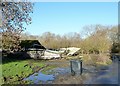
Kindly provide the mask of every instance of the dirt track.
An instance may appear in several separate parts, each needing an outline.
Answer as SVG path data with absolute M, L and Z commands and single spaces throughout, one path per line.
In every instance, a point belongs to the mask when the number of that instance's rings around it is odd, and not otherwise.
M 50 64 L 54 65 L 52 64 L 58 65 L 58 67 L 62 69 L 64 71 L 63 69 L 68 70 L 67 72 L 62 74 L 63 73 L 58 74 L 54 81 L 53 80 L 53 84 L 117 84 L 118 82 L 118 64 L 117 62 L 119 61 L 114 62 L 110 65 L 106 66 L 103 66 L 99 68 L 96 68 L 92 66 L 83 66 L 83 74 L 81 75 L 72 76 L 69 68 L 70 67 L 69 65 L 69 61 L 63 60 L 55 60 L 57 61 L 52 61 L 48 62 L 49 66 Z
M 97 67 L 90 65 L 83 65 L 83 71 L 82 75 L 78 75 L 78 74 L 74 76 L 71 75 L 70 65 L 70 61 L 68 60 L 63 59 L 61 60 L 53 60 L 45 61 L 45 65 L 46 64 L 50 66 L 55 65 L 56 67 L 52 69 L 46 71 L 49 73 L 47 75 L 43 75 L 47 77 L 48 76 L 50 75 L 55 77 L 54 78 L 52 81 L 47 80 L 49 81 L 42 83 L 45 84 L 43 83 L 54 84 L 117 84 L 118 82 L 118 63 L 117 63 L 118 61 L 113 62 L 111 65 L 101 66 Z M 40 79 L 40 77 L 42 78 L 41 76 L 37 79 Z

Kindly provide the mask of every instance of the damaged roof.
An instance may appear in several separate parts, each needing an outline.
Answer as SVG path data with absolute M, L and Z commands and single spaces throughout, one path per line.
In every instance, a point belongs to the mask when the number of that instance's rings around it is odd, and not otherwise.
M 47 49 L 45 47 L 41 45 L 41 43 L 37 40 L 21 40 L 20 46 L 22 47 L 20 48 L 27 48 L 25 49 L 32 48 L 45 49 Z

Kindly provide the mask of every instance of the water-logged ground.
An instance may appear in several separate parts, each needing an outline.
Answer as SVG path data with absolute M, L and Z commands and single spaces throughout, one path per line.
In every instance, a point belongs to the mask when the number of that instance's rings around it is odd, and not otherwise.
M 40 72 L 40 71 L 37 73 L 35 73 L 27 78 L 23 79 L 26 80 L 30 80 L 32 83 L 36 84 L 40 84 L 41 82 L 41 84 L 50 83 L 48 84 L 53 83 L 51 82 L 55 79 L 54 75 L 50 74 L 52 75 L 47 75 Z
M 70 68 L 69 63 L 69 61 L 62 62 L 62 61 L 60 62 L 48 62 L 48 64 L 52 64 L 59 65 L 59 67 L 47 71 L 47 74 L 43 74 L 41 71 L 41 70 L 37 73 L 35 73 L 32 75 L 24 79 L 25 80 L 30 80 L 35 84 L 54 84 L 52 83 L 59 84 L 118 84 L 118 61 L 113 62 L 111 65 L 98 67 L 97 68 L 93 66 L 83 66 L 83 73 L 84 74 L 80 75 L 71 76 Z M 62 66 L 63 65 L 65 66 Z
M 93 73 L 93 76 L 88 78 L 89 79 L 85 80 L 84 84 L 118 84 L 118 62 L 113 62 L 111 65 L 103 67 L 97 68 L 99 69 L 95 72 L 97 73 Z

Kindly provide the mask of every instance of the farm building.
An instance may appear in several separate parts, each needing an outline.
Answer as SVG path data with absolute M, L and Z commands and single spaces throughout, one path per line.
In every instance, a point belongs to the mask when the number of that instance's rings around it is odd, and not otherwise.
M 54 59 L 62 57 L 59 55 L 61 54 L 54 52 L 56 51 L 46 49 L 45 47 L 41 45 L 41 43 L 37 40 L 21 40 L 20 47 L 21 45 L 22 50 L 27 52 L 30 56 L 31 58 L 38 59 Z
M 20 45 L 22 49 L 27 50 L 32 49 L 30 48 L 34 49 L 32 48 L 44 50 L 47 49 L 43 46 L 41 44 L 38 40 L 21 40 L 21 41 Z
M 41 57 L 42 56 L 43 56 L 46 48 L 43 46 L 41 44 L 38 40 L 21 40 L 21 41 L 20 45 L 22 50 L 27 52 L 27 55 L 28 53 L 30 57 L 36 59 L 40 59 Z
M 65 52 L 66 50 L 67 56 L 73 56 L 78 55 L 81 49 L 82 48 L 73 47 L 69 47 L 67 48 L 61 48 L 60 50 L 64 51 Z

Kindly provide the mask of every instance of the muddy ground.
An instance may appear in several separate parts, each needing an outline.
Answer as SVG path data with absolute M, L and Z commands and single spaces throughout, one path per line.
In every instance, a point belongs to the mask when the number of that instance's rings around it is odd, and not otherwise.
M 53 65 L 57 66 L 56 67 L 50 70 L 47 70 L 47 74 L 42 77 L 41 76 L 37 78 L 40 79 L 40 78 L 42 79 L 46 77 L 47 78 L 46 81 L 41 81 L 40 83 L 36 82 L 35 84 L 118 84 L 118 61 L 116 61 L 109 65 L 105 66 L 101 66 L 97 67 L 89 65 L 89 67 L 87 64 L 87 67 L 84 63 L 83 66 L 83 71 L 82 75 L 77 74 L 74 76 L 71 75 L 70 65 L 70 61 L 69 60 L 65 60 L 64 59 L 60 60 L 54 60 L 46 61 L 46 64 L 50 66 Z M 48 79 L 48 76 L 53 79 L 50 80 Z M 38 74 L 41 74 L 41 72 L 40 70 Z

